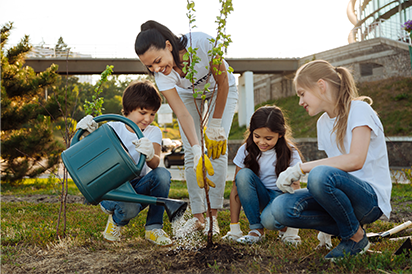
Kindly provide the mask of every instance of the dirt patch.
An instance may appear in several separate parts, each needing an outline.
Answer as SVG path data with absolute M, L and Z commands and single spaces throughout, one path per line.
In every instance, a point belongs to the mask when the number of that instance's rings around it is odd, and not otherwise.
M 250 272 L 250 264 L 254 262 L 259 265 L 257 270 L 271 269 L 274 265 L 278 265 L 277 270 L 282 273 L 312 273 L 310 260 L 289 261 L 289 263 L 281 262 L 281 258 L 264 255 L 244 246 L 233 246 L 229 244 L 215 244 L 210 248 L 203 248 L 196 250 L 181 250 L 160 248 L 152 249 L 136 249 L 137 243 L 130 243 L 116 246 L 116 250 L 95 250 L 91 251 L 84 248 L 59 249 L 59 245 L 47 250 L 33 248 L 27 249 L 22 247 L 22 251 L 14 264 L 2 265 L 2 273 L 239 273 Z M 327 270 L 330 265 L 328 263 L 316 267 L 316 272 Z

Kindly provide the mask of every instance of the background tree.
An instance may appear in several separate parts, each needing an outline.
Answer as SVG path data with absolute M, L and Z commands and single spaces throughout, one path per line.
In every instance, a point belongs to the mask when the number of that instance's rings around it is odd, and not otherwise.
M 64 57 L 70 53 L 70 49 L 66 43 L 64 41 L 62 37 L 59 37 L 58 41 L 55 47 L 55 56 L 62 57 Z
M 1 156 L 4 161 L 2 168 L 3 179 L 14 183 L 25 176 L 35 177 L 49 169 L 53 168 L 58 164 L 62 147 L 54 138 L 52 129 L 51 116 L 56 118 L 61 115 L 56 100 L 45 100 L 46 88 L 51 88 L 61 78 L 57 73 L 57 66 L 53 65 L 43 72 L 36 74 L 32 68 L 23 65 L 26 54 L 33 48 L 29 42 L 29 36 L 25 35 L 17 45 L 6 50 L 4 48 L 14 23 L 10 22 L 2 26 L 1 31 L 1 125 Z M 46 161 L 39 165 L 42 160 Z

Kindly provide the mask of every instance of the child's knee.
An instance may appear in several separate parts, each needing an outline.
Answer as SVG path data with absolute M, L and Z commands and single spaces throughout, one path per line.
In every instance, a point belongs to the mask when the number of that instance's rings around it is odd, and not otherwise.
M 272 207 L 270 203 L 262 212 L 261 215 L 261 223 L 264 227 L 265 228 L 269 230 L 279 230 L 285 227 L 279 223 L 275 218 L 274 214 L 272 212 Z
M 251 176 L 253 173 L 253 171 L 247 168 L 243 168 L 238 171 L 238 172 L 235 179 L 237 188 L 240 188 L 245 185 L 249 185 L 250 184 L 250 180 Z

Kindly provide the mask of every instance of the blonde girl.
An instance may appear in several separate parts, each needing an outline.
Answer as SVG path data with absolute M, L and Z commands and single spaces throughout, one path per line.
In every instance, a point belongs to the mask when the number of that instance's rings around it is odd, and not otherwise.
M 294 79 L 294 83 L 299 100 L 299 104 L 312 116 L 324 111 L 317 123 L 317 130 L 318 148 L 325 151 L 328 157 L 324 159 L 302 163 L 289 168 L 280 174 L 277 185 L 282 190 L 289 193 L 279 196 L 271 205 L 271 216 L 267 215 L 267 221 L 278 222 L 284 225 L 299 228 L 317 229 L 326 233 L 339 236 L 342 240 L 336 247 L 327 254 L 325 258 L 334 260 L 344 257 L 345 254 L 354 255 L 365 252 L 370 244 L 363 229 L 362 225 L 374 222 L 383 214 L 389 218 L 390 210 L 391 183 L 385 138 L 382 124 L 376 113 L 364 99 L 372 101 L 369 97 L 359 97 L 352 74 L 345 67 L 335 67 L 323 60 L 317 60 L 308 63 L 299 68 Z M 308 184 L 306 189 L 291 191 L 290 184 L 300 178 L 304 173 L 308 173 Z

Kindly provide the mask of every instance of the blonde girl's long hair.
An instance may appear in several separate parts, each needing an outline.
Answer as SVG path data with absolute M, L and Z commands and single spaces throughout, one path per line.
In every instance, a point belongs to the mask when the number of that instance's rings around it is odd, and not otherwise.
M 297 85 L 309 90 L 317 84 L 318 80 L 322 79 L 330 84 L 332 88 L 333 96 L 335 103 L 336 118 L 332 132 L 336 132 L 336 143 L 341 153 L 345 154 L 346 152 L 344 145 L 344 138 L 346 134 L 347 124 L 351 103 L 354 100 L 368 100 L 370 105 L 373 103 L 372 99 L 367 96 L 359 96 L 355 81 L 350 71 L 344 67 L 334 67 L 329 62 L 322 60 L 315 60 L 302 65 L 297 71 L 293 81 L 295 89 Z

